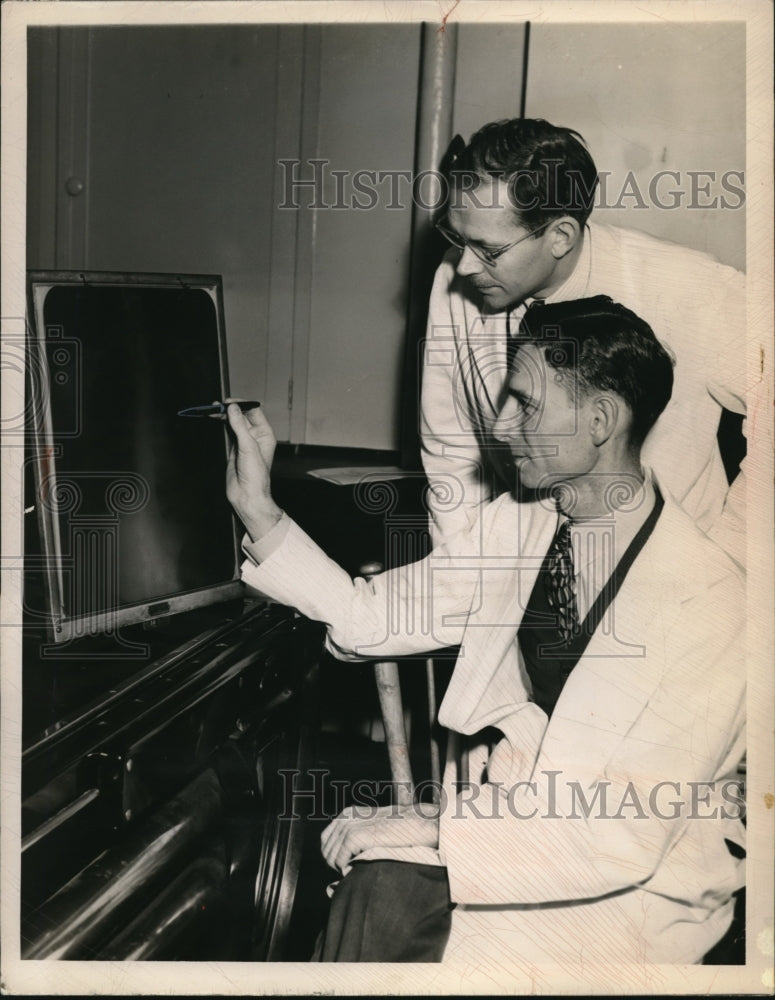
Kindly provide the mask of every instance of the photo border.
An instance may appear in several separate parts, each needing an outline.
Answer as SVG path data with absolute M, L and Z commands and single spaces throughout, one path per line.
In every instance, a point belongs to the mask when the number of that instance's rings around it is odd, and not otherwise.
M 772 18 L 770 3 L 750 0 L 732 5 L 722 2 L 598 2 L 484 2 L 354 3 L 303 2 L 110 2 L 29 2 L 10 0 L 2 5 L 2 280 L 0 313 L 4 339 L 16 337 L 25 312 L 26 28 L 33 25 L 278 23 L 358 23 L 439 22 L 439 31 L 451 23 L 521 21 L 561 23 L 744 21 L 747 27 L 747 314 L 749 335 L 760 361 L 748 374 L 752 397 L 748 423 L 748 617 L 747 661 L 749 669 L 747 962 L 745 966 L 644 966 L 640 993 L 771 993 L 773 988 L 773 844 L 775 837 L 773 798 L 773 525 L 771 389 L 773 382 Z M 451 994 L 486 995 L 537 992 L 606 994 L 620 992 L 623 978 L 616 965 L 586 969 L 582 980 L 575 969 L 548 969 L 541 984 L 522 979 L 506 963 L 475 978 L 446 966 L 219 963 L 22 961 L 19 957 L 21 682 L 21 641 L 18 628 L 2 627 L 2 758 L 0 762 L 0 801 L 2 868 L 2 988 L 9 994 L 170 994 L 174 995 L 345 994 Z M 2 622 L 19 621 L 21 605 L 22 497 L 17 493 L 24 441 L 2 436 L 3 515 L 2 524 Z M 24 378 L 20 365 L 3 357 L 2 427 L 9 427 L 24 409 Z

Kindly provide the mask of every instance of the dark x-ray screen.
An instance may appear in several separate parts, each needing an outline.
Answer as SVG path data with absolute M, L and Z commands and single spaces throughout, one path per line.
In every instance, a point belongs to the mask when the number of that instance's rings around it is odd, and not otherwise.
M 40 281 L 33 290 L 42 407 L 45 412 L 39 444 L 39 501 L 50 519 L 47 557 L 57 560 L 62 618 L 90 622 L 89 632 L 106 612 L 133 610 L 127 621 L 169 611 L 171 598 L 197 592 L 196 604 L 219 598 L 218 588 L 235 580 L 237 572 L 233 519 L 224 492 L 226 434 L 221 420 L 180 418 L 178 410 L 220 399 L 227 392 L 219 279 L 189 279 L 155 276 L 147 281 L 81 275 L 62 281 Z

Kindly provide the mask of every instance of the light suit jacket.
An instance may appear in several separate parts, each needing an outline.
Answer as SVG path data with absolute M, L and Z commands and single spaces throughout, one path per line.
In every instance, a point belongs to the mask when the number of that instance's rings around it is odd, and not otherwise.
M 507 493 L 490 504 L 452 556 L 442 547 L 420 562 L 354 583 L 292 522 L 280 546 L 259 565 L 244 563 L 243 580 L 265 594 L 328 624 L 328 648 L 341 658 L 402 656 L 460 643 L 459 657 L 439 714 L 441 724 L 466 735 L 494 725 L 504 734 L 488 761 L 487 782 L 442 802 L 439 860 L 448 867 L 456 925 L 465 926 L 466 910 L 490 943 L 503 933 L 502 947 L 514 948 L 526 922 L 576 919 L 573 940 L 597 941 L 594 914 L 613 905 L 617 914 L 602 917 L 614 954 L 623 954 L 625 927 L 630 952 L 660 961 L 698 961 L 731 920 L 730 896 L 741 885 L 742 870 L 723 840 L 741 841 L 742 829 L 733 778 L 744 749 L 743 587 L 736 565 L 669 499 L 614 601 L 566 683 L 550 720 L 533 702 L 514 637 L 557 521 L 556 512 L 538 504 L 517 504 Z
M 581 255 L 571 276 L 545 300 L 550 303 L 600 294 L 608 295 L 645 319 L 676 360 L 673 397 L 645 441 L 642 459 L 663 486 L 696 521 L 703 531 L 714 531 L 720 544 L 743 563 L 744 481 L 735 484 L 725 510 L 728 486 L 715 437 L 722 407 L 745 414 L 747 397 L 744 275 L 707 255 L 633 230 L 591 223 L 587 226 Z M 507 373 L 507 313 L 484 314 L 455 271 L 456 251 L 450 251 L 437 271 L 430 299 L 422 383 L 422 422 L 423 464 L 433 490 L 434 545 L 472 523 L 480 504 L 490 498 L 487 465 L 499 467 L 491 431 L 502 402 Z M 520 310 L 512 317 L 513 333 L 517 332 Z M 489 464 L 483 457 L 482 448 L 493 458 Z M 757 371 L 752 357 L 750 371 Z

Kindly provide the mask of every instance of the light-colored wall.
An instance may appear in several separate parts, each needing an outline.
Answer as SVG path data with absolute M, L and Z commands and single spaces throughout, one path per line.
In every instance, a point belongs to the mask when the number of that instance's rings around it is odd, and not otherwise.
M 262 399 L 280 438 L 306 443 L 389 449 L 398 446 L 398 394 L 403 355 L 411 210 L 389 210 L 386 197 L 371 211 L 279 207 L 287 197 L 280 159 L 301 159 L 298 176 L 311 177 L 310 158 L 327 159 L 325 202 L 336 202 L 330 169 L 412 170 L 421 25 L 399 25 L 381 32 L 358 26 L 269 26 L 61 29 L 41 32 L 31 39 L 29 267 L 46 268 L 212 273 L 222 274 L 232 393 Z M 83 186 L 79 194 L 67 194 L 67 183 L 75 178 Z
M 60 133 L 56 191 L 56 240 L 30 242 L 30 266 L 126 271 L 212 273 L 223 275 L 226 323 L 235 391 L 266 395 L 267 323 L 275 162 L 274 138 L 279 107 L 277 96 L 278 27 L 217 27 L 64 29 L 59 32 L 59 118 L 54 128 L 41 129 L 43 135 Z M 65 192 L 69 175 L 83 180 L 83 192 L 73 197 Z M 44 36 L 44 49 L 51 50 L 50 35 Z
M 711 253 L 724 263 L 745 269 L 745 212 L 740 195 L 724 190 L 721 179 L 728 171 L 745 171 L 745 28 L 744 24 L 676 22 L 658 24 L 532 24 L 525 114 L 577 129 L 585 138 L 600 172 L 610 171 L 606 204 L 623 206 L 598 208 L 595 219 L 608 224 L 642 229 L 656 236 Z M 669 206 L 677 199 L 670 191 L 684 191 L 680 208 L 661 208 L 649 195 L 649 186 L 658 171 L 677 171 L 681 180 L 666 176 L 656 184 L 656 199 Z M 631 170 L 646 207 L 639 207 L 639 197 L 622 197 Z M 690 178 L 689 171 L 715 173 L 715 182 L 706 177 Z M 739 178 L 728 176 L 729 186 L 741 187 Z M 722 208 L 722 200 L 737 207 Z
M 337 199 L 330 170 L 412 171 L 414 163 L 422 25 L 389 25 L 245 25 L 44 29 L 30 35 L 29 267 L 223 274 L 232 392 L 262 399 L 280 438 L 298 443 L 391 449 L 398 447 L 412 227 L 410 186 L 400 186 L 403 209 L 388 208 L 388 184 L 378 185 L 379 201 L 372 209 L 280 209 L 285 195 L 280 158 L 327 159 L 324 198 L 329 205 Z M 744 42 L 741 25 L 634 26 L 533 24 L 530 31 L 526 113 L 575 127 L 586 137 L 600 169 L 610 172 L 608 195 L 616 199 L 629 169 L 645 193 L 656 170 L 678 170 L 687 191 L 689 170 L 744 170 Z M 458 26 L 451 128 L 467 137 L 484 122 L 520 114 L 525 25 L 518 23 Z M 739 268 L 744 264 L 744 211 L 701 208 L 637 209 L 629 198 L 622 209 L 599 209 L 598 220 L 631 226 L 710 252 Z M 82 180 L 82 193 L 67 194 L 67 180 Z
M 468 140 L 475 131 L 487 122 L 519 116 L 521 107 L 525 26 L 519 22 L 506 25 L 476 24 L 461 24 L 458 29 L 458 38 L 453 109 L 453 130 Z
M 396 203 L 410 204 L 411 186 L 397 175 L 374 185 L 380 197 L 373 209 L 324 207 L 312 213 L 301 208 L 299 222 L 310 234 L 310 244 L 299 245 L 299 255 L 312 255 L 308 263 L 308 332 L 305 358 L 299 358 L 294 371 L 294 394 L 293 439 L 316 445 L 336 444 L 391 449 L 397 445 L 398 407 L 404 347 L 411 216 L 409 208 L 391 209 L 391 184 L 396 184 Z M 330 161 L 325 174 L 324 199 L 327 206 L 337 205 L 338 198 L 331 170 L 411 172 L 414 164 L 415 127 L 420 41 L 419 25 L 399 25 L 380 33 L 366 26 L 354 25 L 320 30 L 318 58 L 308 62 L 306 72 L 317 101 L 317 116 L 303 137 L 303 158 L 315 157 Z M 357 193 L 347 177 L 339 203 L 349 204 Z M 358 195 L 359 202 L 367 205 L 370 198 Z M 305 350 L 304 340 L 299 338 L 299 353 Z

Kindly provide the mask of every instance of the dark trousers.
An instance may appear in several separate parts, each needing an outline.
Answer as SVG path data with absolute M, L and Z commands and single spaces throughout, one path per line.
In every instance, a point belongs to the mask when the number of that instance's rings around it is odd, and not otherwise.
M 387 860 L 382 861 L 356 862 L 335 889 L 326 927 L 318 939 L 311 961 L 332 962 L 440 962 L 450 933 L 452 912 L 446 868 Z

